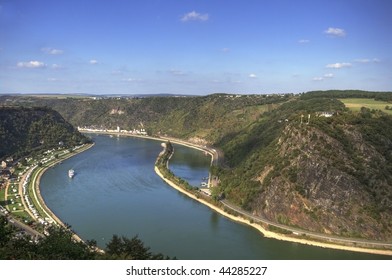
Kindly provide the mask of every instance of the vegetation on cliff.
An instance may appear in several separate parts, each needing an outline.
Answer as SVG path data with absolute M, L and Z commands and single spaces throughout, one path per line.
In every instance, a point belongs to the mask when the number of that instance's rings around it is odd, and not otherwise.
M 346 109 L 343 103 L 335 99 L 315 97 L 294 100 L 281 106 L 275 111 L 267 114 L 250 128 L 221 144 L 230 168 L 218 169 L 215 173 L 221 178 L 220 191 L 224 192 L 227 198 L 247 209 L 270 220 L 314 231 L 346 236 L 388 240 L 392 237 L 392 117 L 381 112 L 364 108 L 357 114 Z M 329 111 L 335 114 L 331 117 L 323 116 L 322 111 Z
M 348 109 L 343 101 L 347 98 L 375 99 L 389 104 L 392 100 L 391 92 L 339 91 L 314 91 L 299 95 L 258 95 L 241 96 L 220 94 L 198 97 L 162 97 L 94 100 L 90 99 L 59 99 L 24 97 L 2 97 L 5 104 L 39 104 L 58 109 L 63 116 L 74 125 L 112 128 L 119 126 L 128 129 L 143 126 L 152 135 L 167 135 L 205 144 L 211 144 L 223 151 L 226 157 L 219 159 L 220 165 L 212 168 L 213 175 L 218 176 L 221 183 L 212 194 L 223 194 L 227 199 L 256 214 L 277 222 L 315 231 L 346 236 L 385 240 L 392 240 L 392 116 L 369 105 L 354 111 Z
M 245 126 L 259 118 L 264 112 L 273 110 L 280 103 L 289 99 L 291 95 L 253 95 L 241 96 L 222 94 L 214 94 L 209 96 L 189 97 L 163 97 L 137 98 L 112 98 L 108 99 L 76 98 L 59 99 L 55 98 L 40 98 L 29 96 L 0 96 L 0 104 L 15 104 L 27 106 L 47 106 L 57 111 L 69 122 L 75 126 L 81 126 L 114 129 L 118 127 L 127 130 L 145 128 L 150 135 L 166 135 L 186 139 L 192 138 L 201 139 L 210 143 L 214 143 L 227 134 L 239 131 Z
M 7 156 L 14 155 L 17 157 L 28 154 L 33 151 L 38 151 L 52 148 L 61 145 L 67 147 L 74 146 L 89 140 L 81 134 L 57 112 L 48 108 L 41 108 L 10 107 L 0 106 L 0 158 Z

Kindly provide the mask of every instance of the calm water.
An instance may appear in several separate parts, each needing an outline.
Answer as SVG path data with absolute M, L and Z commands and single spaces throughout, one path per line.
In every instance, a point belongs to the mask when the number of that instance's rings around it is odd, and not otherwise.
M 320 248 L 263 238 L 259 232 L 250 227 L 230 221 L 214 212 L 207 207 L 189 198 L 168 186 L 153 171 L 155 159 L 162 149 L 158 141 L 130 138 L 121 138 L 99 135 L 94 135 L 95 146 L 86 152 L 79 154 L 46 172 L 41 181 L 42 195 L 46 203 L 61 220 L 71 225 L 77 234 L 84 239 L 95 239 L 103 249 L 114 234 L 132 237 L 137 234 L 153 251 L 181 259 L 373 259 L 386 257 Z M 191 185 L 200 185 L 202 178 L 207 176 L 210 159 L 200 151 L 181 146 L 175 144 L 175 154 L 170 162 L 170 167 L 174 173 L 190 181 Z M 76 172 L 74 179 L 69 179 L 67 173 L 72 167 Z

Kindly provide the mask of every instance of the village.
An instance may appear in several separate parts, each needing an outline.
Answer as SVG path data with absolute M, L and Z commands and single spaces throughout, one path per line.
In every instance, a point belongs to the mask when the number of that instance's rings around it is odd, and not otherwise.
M 23 223 L 40 232 L 47 234 L 47 227 L 53 224 L 57 224 L 49 210 L 45 206 L 38 191 L 38 183 L 40 174 L 47 168 L 74 154 L 86 145 L 82 145 L 68 149 L 63 146 L 63 143 L 59 143 L 59 147 L 49 150 L 37 155 L 23 158 L 17 160 L 12 157 L 8 157 L 1 161 L 0 176 L 0 210 L 1 214 L 7 216 L 10 221 L 15 219 Z
M 118 125 L 117 128 L 112 130 L 110 129 L 103 128 L 89 127 L 82 127 L 78 126 L 77 129 L 82 132 L 87 132 L 106 133 L 120 133 L 130 135 L 141 135 L 146 136 L 148 135 L 145 129 L 144 128 L 138 129 L 127 130 L 121 129 L 120 128 Z

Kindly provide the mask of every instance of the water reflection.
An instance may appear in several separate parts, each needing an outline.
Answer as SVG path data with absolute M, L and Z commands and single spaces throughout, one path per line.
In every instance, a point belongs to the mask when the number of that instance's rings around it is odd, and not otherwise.
M 154 163 L 162 148 L 159 141 L 153 141 L 130 138 L 111 138 L 107 136 L 93 136 L 96 143 L 93 148 L 68 160 L 47 171 L 42 177 L 41 190 L 44 200 L 57 216 L 72 227 L 83 239 L 96 239 L 99 246 L 104 247 L 114 234 L 132 237 L 137 234 L 154 251 L 182 259 L 387 259 L 387 257 L 325 249 L 264 238 L 255 229 L 231 221 L 198 202 L 176 191 L 161 180 L 154 172 Z M 170 165 L 174 172 L 184 178 L 189 178 L 197 186 L 208 173 L 210 159 L 201 152 L 176 145 L 176 151 Z M 72 181 L 68 179 L 67 171 L 74 166 L 77 174 Z

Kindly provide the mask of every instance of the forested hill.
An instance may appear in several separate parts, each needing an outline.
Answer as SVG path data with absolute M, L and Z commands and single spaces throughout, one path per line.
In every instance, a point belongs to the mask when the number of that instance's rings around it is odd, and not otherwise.
M 224 151 L 227 162 L 231 168 L 219 168 L 214 171 L 222 180 L 218 192 L 224 193 L 227 198 L 256 214 L 276 222 L 317 232 L 330 233 L 343 236 L 385 240 L 392 240 L 392 116 L 379 110 L 363 108 L 356 112 L 347 109 L 343 102 L 333 98 L 320 97 L 305 95 L 298 99 L 287 102 L 274 111 L 265 114 L 257 121 L 234 136 L 226 139 L 218 144 Z M 325 113 L 333 113 L 331 117 Z
M 145 128 L 150 135 L 166 135 L 187 139 L 194 138 L 194 140 L 200 139 L 213 143 L 230 133 L 239 131 L 250 123 L 256 120 L 265 112 L 277 107 L 279 103 L 287 101 L 291 95 L 243 95 L 213 94 L 208 96 L 188 97 L 163 97 L 157 96 L 145 98 L 108 98 L 104 99 L 80 98 L 61 98 L 51 97 L 41 98 L 34 96 L 0 96 L 0 104 L 15 104 L 27 106 L 47 106 L 57 111 L 68 121 L 75 126 L 83 126 L 112 129 L 119 127 L 127 130 Z
M 58 110 L 65 119 L 76 126 L 93 126 L 113 129 L 119 126 L 123 129 L 144 128 L 152 135 L 167 135 L 201 143 L 209 143 L 221 149 L 225 156 L 225 165 L 213 168 L 212 172 L 219 177 L 220 185 L 212 192 L 216 196 L 221 196 L 254 213 L 280 223 L 319 232 L 346 236 L 392 241 L 392 92 L 343 91 L 319 91 L 298 95 L 253 95 L 243 96 L 220 94 L 197 97 L 164 97 L 94 100 L 90 98 L 42 98 L 23 96 L 0 96 L 0 104 L 44 105 Z
M 89 140 L 81 134 L 57 112 L 49 108 L 30 108 L 16 107 L 0 106 L 0 159 L 5 156 L 14 155 L 18 157 L 29 153 L 32 151 L 37 151 L 51 148 L 58 147 L 60 142 L 65 147 L 76 145 Z

